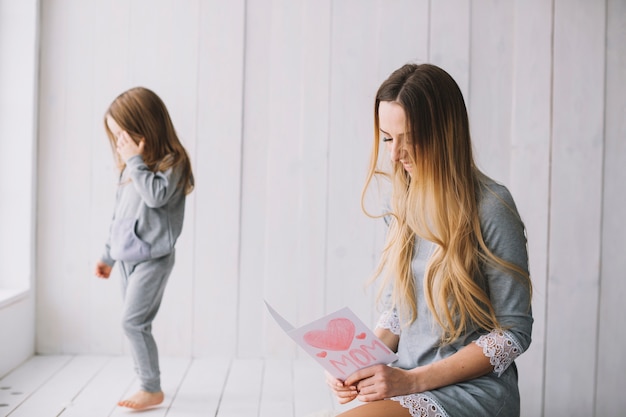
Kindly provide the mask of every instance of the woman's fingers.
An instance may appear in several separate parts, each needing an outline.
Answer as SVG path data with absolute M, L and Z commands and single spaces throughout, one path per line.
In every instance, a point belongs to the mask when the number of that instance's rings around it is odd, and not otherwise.
M 333 391 L 337 399 L 340 404 L 344 404 L 349 402 L 353 400 L 357 397 L 358 393 L 356 386 L 345 385 L 342 381 L 334 377 L 327 372 L 326 373 L 326 377 L 325 379 L 327 384 Z

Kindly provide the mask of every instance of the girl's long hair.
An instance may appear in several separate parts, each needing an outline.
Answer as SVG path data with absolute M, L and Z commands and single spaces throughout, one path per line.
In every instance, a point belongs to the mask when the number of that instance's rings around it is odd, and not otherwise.
M 416 290 L 411 265 L 416 243 L 421 238 L 434 242 L 436 248 L 427 265 L 424 280 L 424 290 L 426 302 L 436 321 L 443 328 L 442 343 L 449 343 L 457 339 L 472 324 L 489 331 L 500 327 L 487 293 L 480 266 L 487 264 L 509 272 L 530 285 L 530 278 L 526 270 L 496 256 L 487 248 L 482 235 L 478 210 L 478 198 L 485 189 L 483 182 L 484 176 L 476 167 L 473 159 L 467 112 L 461 91 L 450 75 L 439 67 L 427 64 L 407 64 L 394 72 L 380 87 L 376 96 L 374 111 L 374 141 L 368 173 L 361 201 L 364 212 L 372 217 L 365 208 L 365 194 L 374 178 L 385 177 L 392 183 L 391 212 L 384 214 L 391 218 L 386 244 L 374 277 L 383 276 L 382 288 L 393 283 L 392 301 L 408 325 L 417 318 Z M 406 119 L 405 135 L 411 145 L 409 154 L 413 169 L 411 177 L 399 163 L 393 164 L 390 173 L 379 167 L 380 130 L 378 110 L 380 101 L 396 102 L 404 108 Z
M 177 135 L 165 104 L 153 91 L 143 87 L 135 87 L 120 94 L 111 104 L 105 113 L 104 124 L 119 170 L 123 170 L 125 166 L 116 151 L 116 145 L 117 139 L 110 130 L 106 122 L 108 115 L 137 142 L 142 139 L 146 141 L 142 155 L 144 162 L 152 172 L 164 171 L 170 168 L 181 169 L 182 173 L 181 180 L 178 185 L 182 188 L 185 194 L 191 193 L 194 186 L 194 178 L 189 157 Z

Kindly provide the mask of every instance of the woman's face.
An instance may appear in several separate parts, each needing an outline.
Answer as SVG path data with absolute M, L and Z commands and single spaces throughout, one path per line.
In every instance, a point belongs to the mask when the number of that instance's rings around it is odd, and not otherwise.
M 402 106 L 396 102 L 388 101 L 380 101 L 378 111 L 380 136 L 385 143 L 389 152 L 392 162 L 397 163 L 401 163 L 410 176 L 412 173 L 412 165 L 410 142 L 409 132 L 405 132 L 406 124 L 405 112 Z

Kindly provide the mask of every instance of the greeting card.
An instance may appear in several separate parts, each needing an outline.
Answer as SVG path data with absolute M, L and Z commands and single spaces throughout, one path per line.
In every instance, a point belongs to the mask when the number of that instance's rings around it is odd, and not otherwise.
M 298 328 L 294 327 L 266 302 L 268 310 L 282 329 L 302 348 L 327 370 L 330 374 L 339 379 L 343 380 L 356 371 L 377 364 L 388 364 L 397 360 L 397 355 L 388 348 L 348 307 L 344 308 Z

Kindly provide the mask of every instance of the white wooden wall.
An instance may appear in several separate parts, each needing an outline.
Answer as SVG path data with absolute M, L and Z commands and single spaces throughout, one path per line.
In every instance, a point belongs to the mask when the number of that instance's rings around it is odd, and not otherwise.
M 524 416 L 617 416 L 626 406 L 621 390 L 626 382 L 626 355 L 622 354 L 626 288 L 626 225 L 623 219 L 626 176 L 626 3 L 622 0 L 230 0 L 97 0 L 41 0 L 41 34 L 38 165 L 37 266 L 37 351 L 41 353 L 119 353 L 127 351 L 119 323 L 121 302 L 117 274 L 107 282 L 93 278 L 92 269 L 105 239 L 112 210 L 116 176 L 102 121 L 103 112 L 118 93 L 140 84 L 156 91 L 168 106 L 180 136 L 191 155 L 198 185 L 188 201 L 184 231 L 177 248 L 177 263 L 154 328 L 162 355 L 292 356 L 300 354 L 265 313 L 264 298 L 296 325 L 347 305 L 373 325 L 373 289 L 362 286 L 373 270 L 384 227 L 361 214 L 359 202 L 372 134 L 373 97 L 379 84 L 392 70 L 407 62 L 432 62 L 446 68 L 460 84 L 468 104 L 479 166 L 511 188 L 528 230 L 532 274 L 535 287 L 533 345 L 519 361 Z

